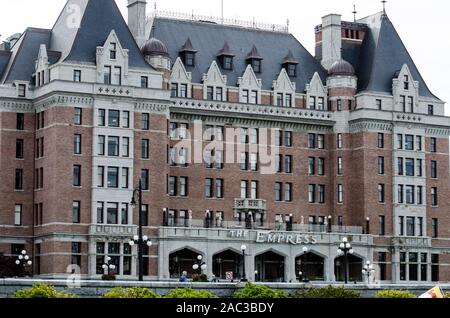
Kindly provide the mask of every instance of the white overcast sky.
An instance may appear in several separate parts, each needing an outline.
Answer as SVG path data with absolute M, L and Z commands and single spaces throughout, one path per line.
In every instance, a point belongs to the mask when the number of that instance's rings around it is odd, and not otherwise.
M 430 0 L 426 1 L 412 0 L 389 0 L 386 5 L 388 14 L 400 35 L 432 92 L 445 101 L 450 102 L 450 82 L 446 79 L 450 71 L 450 42 L 449 38 L 450 28 L 450 0 Z M 382 5 L 380 0 L 315 0 L 311 1 L 289 0 L 224 0 L 224 14 L 226 18 L 240 19 L 279 24 L 285 24 L 288 18 L 290 22 L 290 30 L 310 52 L 314 52 L 314 26 L 320 24 L 322 16 L 331 13 L 337 13 L 342 14 L 344 20 L 353 20 L 353 5 L 356 4 L 358 13 L 356 17 L 363 17 L 381 11 Z M 0 33 L 3 39 L 16 32 L 23 32 L 26 27 L 32 27 L 51 28 L 56 20 L 66 1 L 67 0 L 22 0 L 6 1 L 2 0 L 0 4 Z M 163 10 L 207 15 L 221 16 L 221 0 L 156 0 L 158 10 Z M 127 0 L 116 0 L 126 20 L 126 8 Z M 148 0 L 148 11 L 153 10 L 155 0 Z

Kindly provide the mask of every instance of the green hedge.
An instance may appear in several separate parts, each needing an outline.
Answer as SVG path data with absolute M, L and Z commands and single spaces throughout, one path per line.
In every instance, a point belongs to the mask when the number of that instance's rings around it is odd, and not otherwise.
M 161 298 L 161 296 L 155 292 L 152 291 L 146 288 L 132 287 L 134 288 L 126 288 L 118 287 L 109 291 L 103 295 L 103 298 L 126 298 L 130 299 L 135 298 Z
M 57 291 L 53 286 L 46 284 L 42 283 L 38 283 L 33 285 L 31 289 L 23 290 L 16 291 L 12 298 L 76 298 L 75 295 L 59 291 Z
M 184 298 L 201 298 L 205 299 L 210 298 L 218 298 L 218 297 L 209 292 L 201 290 L 202 291 L 197 291 L 190 288 L 179 288 L 169 292 L 164 298 L 171 298 L 175 299 Z
M 376 298 L 417 298 L 417 296 L 412 293 L 408 291 L 398 290 L 383 290 L 378 292 L 377 293 L 375 297 Z
M 361 297 L 359 293 L 353 290 L 347 289 L 343 287 L 338 287 L 328 286 L 323 288 L 312 288 L 305 290 L 299 291 L 293 295 L 294 298 L 321 299 L 328 298 L 326 299 L 335 298 L 341 299 L 348 298 L 359 298 Z
M 246 299 L 253 298 L 265 298 L 269 299 L 276 298 L 287 298 L 287 297 L 284 292 L 280 291 L 277 291 L 266 286 L 260 285 L 256 285 L 249 283 L 247 283 L 245 287 L 242 291 L 235 292 L 234 297 L 235 298 L 243 299 L 248 298 Z

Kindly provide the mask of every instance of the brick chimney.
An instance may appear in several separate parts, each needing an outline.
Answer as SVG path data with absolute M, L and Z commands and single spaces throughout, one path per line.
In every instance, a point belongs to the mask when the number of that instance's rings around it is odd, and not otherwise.
M 145 36 L 146 32 L 145 33 L 146 21 L 146 10 L 147 0 L 128 0 L 128 26 L 136 41 L 139 47 L 142 47 L 146 40 Z

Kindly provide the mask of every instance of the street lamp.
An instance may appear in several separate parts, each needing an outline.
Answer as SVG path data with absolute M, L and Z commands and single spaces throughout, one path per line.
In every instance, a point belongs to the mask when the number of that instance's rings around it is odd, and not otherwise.
M 344 268 L 345 284 L 348 284 L 348 254 L 352 255 L 354 252 L 353 247 L 352 249 L 351 245 L 346 237 L 344 237 L 341 242 L 338 249 L 338 255 L 343 255 L 344 257 Z
M 304 283 L 308 283 L 309 281 L 308 277 L 307 276 L 307 264 L 306 260 L 307 258 L 307 254 L 309 250 L 307 247 L 303 247 L 302 250 L 304 255 L 303 262 L 303 269 L 304 273 L 303 280 Z
M 206 271 L 207 267 L 206 263 L 203 261 L 203 257 L 202 255 L 198 255 L 197 258 L 197 264 L 194 264 L 192 267 L 194 271 L 195 271 L 199 270 L 199 274 L 202 274 L 202 272 Z
M 139 220 L 138 235 L 134 237 L 134 241 L 130 241 L 130 245 L 138 244 L 138 252 L 139 274 L 139 281 L 143 281 L 143 271 L 144 267 L 143 260 L 143 254 L 144 244 L 148 244 L 148 238 L 144 241 L 143 230 L 142 207 L 142 181 L 140 178 L 138 188 L 134 190 L 131 203 L 132 206 L 135 207 L 137 203 L 136 200 L 136 195 L 139 202 Z
M 365 266 L 363 267 L 362 274 L 365 276 L 367 276 L 367 283 L 370 284 L 370 278 L 373 273 L 374 275 L 375 270 L 373 264 L 372 265 L 370 261 L 367 261 Z
M 115 270 L 116 268 L 116 266 L 115 265 L 111 263 L 111 257 L 108 256 L 107 258 L 107 262 L 101 266 L 105 270 L 107 270 L 107 274 L 109 277 L 111 269 L 112 270 Z
M 370 217 L 367 217 L 366 220 L 366 234 L 370 234 Z
M 331 233 L 332 231 L 332 217 L 330 214 L 328 217 L 328 232 Z
M 129 241 L 129 245 L 132 247 L 136 245 L 138 245 L 138 250 L 140 250 L 141 248 L 141 243 L 142 241 L 142 246 L 146 246 L 145 245 L 149 247 L 149 248 L 153 246 L 153 243 L 146 235 L 142 236 L 142 240 L 140 240 L 138 235 L 135 235 L 132 240 Z M 142 253 L 141 251 L 142 261 L 140 257 L 139 261 L 139 280 L 142 281 L 143 281 L 143 247 L 142 248 Z
M 304 272 L 300 271 L 298 273 L 298 279 L 300 283 L 302 280 L 303 273 Z
M 20 265 L 22 264 L 24 266 L 30 266 L 32 265 L 32 261 L 31 261 L 29 256 L 27 254 L 26 250 L 22 250 L 20 255 L 19 255 L 17 260 L 15 261 L 16 265 Z
M 246 245 L 242 245 L 241 248 L 242 253 L 243 267 L 243 274 L 241 280 L 241 282 L 246 282 L 248 281 L 246 277 L 245 264 L 245 258 L 246 254 L 245 254 L 247 247 Z

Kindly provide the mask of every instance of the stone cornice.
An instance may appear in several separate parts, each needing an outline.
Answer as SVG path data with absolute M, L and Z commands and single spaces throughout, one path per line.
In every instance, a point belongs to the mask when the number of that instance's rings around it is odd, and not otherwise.
M 0 112 L 23 112 L 25 113 L 30 112 L 34 112 L 33 104 L 31 102 L 27 101 L 14 100 L 6 99 L 0 99 Z
M 364 120 L 366 121 L 362 121 L 354 122 L 349 124 L 349 133 L 365 132 L 369 131 L 378 132 L 392 132 L 393 128 L 393 124 L 384 122 L 378 122 L 374 120 Z

